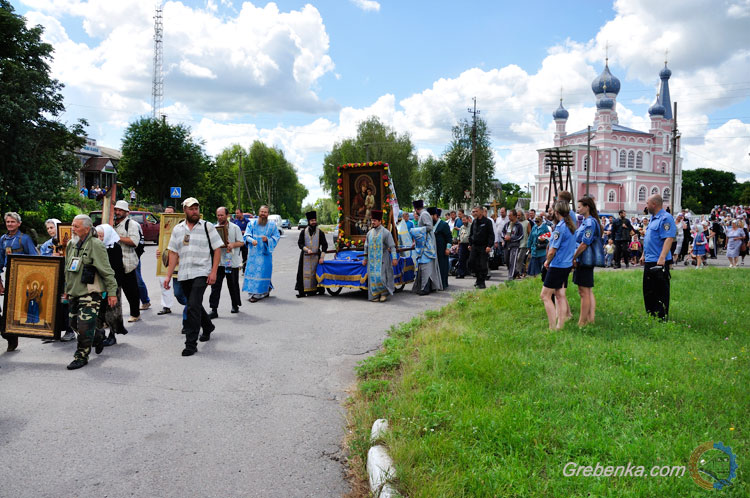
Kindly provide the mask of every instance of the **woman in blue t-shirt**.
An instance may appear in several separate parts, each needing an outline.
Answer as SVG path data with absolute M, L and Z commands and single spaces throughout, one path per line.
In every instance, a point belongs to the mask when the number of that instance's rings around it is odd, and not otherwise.
M 572 267 L 573 256 L 576 249 L 576 243 L 573 235 L 576 227 L 570 216 L 570 208 L 568 203 L 564 201 L 557 201 L 554 206 L 554 215 L 557 223 L 555 227 L 549 244 L 549 248 L 544 265 L 547 270 L 541 295 L 547 314 L 550 330 L 560 330 L 570 315 L 570 310 L 565 293 L 565 285 Z M 551 300 L 554 294 L 555 301 Z
M 594 266 L 582 266 L 577 259 L 586 251 L 593 251 L 592 244 L 601 242 L 600 236 L 602 229 L 595 203 L 592 197 L 584 197 L 578 200 L 577 212 L 585 218 L 574 234 L 578 246 L 574 254 L 573 261 L 574 270 L 573 281 L 578 287 L 581 303 L 580 315 L 578 325 L 583 326 L 589 323 L 593 323 L 595 318 L 595 300 L 593 292 L 594 282 Z

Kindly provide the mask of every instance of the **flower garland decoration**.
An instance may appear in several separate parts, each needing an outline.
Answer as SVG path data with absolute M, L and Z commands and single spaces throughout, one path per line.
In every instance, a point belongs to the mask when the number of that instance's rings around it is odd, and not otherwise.
M 344 164 L 337 167 L 337 200 L 338 222 L 337 226 L 338 234 L 337 246 L 338 250 L 359 250 L 364 248 L 364 240 L 354 240 L 350 238 L 346 238 L 343 223 L 344 212 L 343 211 L 343 181 L 342 174 L 344 170 L 351 169 L 369 167 L 382 167 L 383 171 L 382 177 L 383 185 L 387 192 L 385 196 L 385 201 L 382 207 L 384 220 L 388 220 L 393 200 L 390 188 L 389 164 L 381 161 L 375 162 L 351 163 Z

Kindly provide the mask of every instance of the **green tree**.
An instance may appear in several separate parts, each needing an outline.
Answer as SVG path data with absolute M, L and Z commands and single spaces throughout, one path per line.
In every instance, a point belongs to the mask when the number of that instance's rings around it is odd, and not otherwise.
M 742 205 L 746 205 L 750 204 L 750 181 L 747 181 L 737 185 L 735 198 L 737 203 Z
M 68 127 L 56 119 L 65 111 L 61 91 L 63 85 L 49 76 L 53 47 L 41 41 L 42 26 L 27 28 L 24 18 L 14 13 L 12 5 L 6 0 L 0 0 L 0 106 L 0 209 L 4 212 L 10 208 L 15 210 L 36 209 L 41 198 L 48 204 L 61 203 L 65 188 L 73 182 L 81 163 L 70 153 L 83 145 L 85 120 Z
M 324 158 L 323 173 L 319 179 L 323 188 L 335 202 L 337 173 L 336 168 L 342 164 L 370 161 L 382 161 L 390 164 L 390 170 L 398 200 L 400 205 L 409 205 L 413 199 L 418 178 L 418 169 L 419 163 L 415 148 L 408 134 L 399 134 L 394 130 L 384 124 L 376 117 L 372 117 L 358 124 L 356 138 L 348 138 L 335 144 L 332 150 Z
M 418 192 L 429 205 L 436 206 L 441 204 L 445 200 L 443 185 L 444 177 L 446 170 L 446 164 L 444 158 L 436 158 L 431 156 L 420 163 L 419 174 L 419 185 Z
M 523 197 L 525 193 L 522 188 L 518 185 L 514 183 L 501 183 L 503 192 L 502 197 L 502 206 L 508 209 L 515 208 L 517 201 L 519 197 Z
M 468 120 L 462 120 L 452 128 L 452 141 L 443 155 L 445 165 L 441 187 L 443 191 L 443 199 L 452 204 L 460 204 L 465 202 L 464 190 L 470 190 L 472 182 L 472 123 Z M 475 197 L 477 202 L 481 203 L 489 199 L 492 188 L 492 178 L 494 174 L 494 162 L 490 140 L 490 133 L 485 120 L 478 118 L 476 125 L 476 160 L 475 183 L 476 190 Z
M 199 195 L 198 183 L 206 178 L 206 172 L 209 168 L 210 160 L 203 148 L 203 142 L 193 138 L 189 127 L 182 124 L 171 124 L 165 121 L 151 118 L 142 118 L 128 126 L 123 139 L 122 158 L 118 166 L 120 181 L 127 185 L 133 185 L 141 199 L 161 204 L 169 198 L 169 187 L 180 186 L 184 197 Z
M 684 206 L 698 213 L 707 213 L 716 205 L 731 205 L 737 203 L 737 182 L 734 173 L 707 168 L 699 168 L 699 169 L 683 171 L 682 186 L 682 195 L 685 200 Z

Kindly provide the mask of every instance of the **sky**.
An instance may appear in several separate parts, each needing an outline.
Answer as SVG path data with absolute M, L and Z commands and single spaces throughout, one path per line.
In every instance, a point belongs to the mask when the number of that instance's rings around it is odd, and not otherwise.
M 648 107 L 654 102 L 665 59 L 672 71 L 670 90 L 673 102 L 678 102 L 678 124 L 682 137 L 684 169 L 711 168 L 734 172 L 740 180 L 750 180 L 750 0 L 651 0 L 510 2 L 437 0 L 430 1 L 350 0 L 295 1 L 184 0 L 164 2 L 164 113 L 170 123 L 185 123 L 213 156 L 235 143 L 248 147 L 256 139 L 283 150 L 309 192 L 306 203 L 325 196 L 319 182 L 323 158 L 336 142 L 355 136 L 357 123 L 374 115 L 400 133 L 409 133 L 421 158 L 442 154 L 449 143 L 451 127 L 469 116 L 473 97 L 490 130 L 498 180 L 528 185 L 537 171 L 537 149 L 551 146 L 554 130 L 552 115 L 561 97 L 570 114 L 566 131 L 575 132 L 592 123 L 596 109 L 590 82 L 602 71 L 607 56 L 611 72 L 622 81 L 616 107 L 621 125 L 648 131 Z M 52 75 L 64 84 L 65 122 L 87 119 L 89 136 L 103 146 L 119 149 L 125 128 L 139 117 L 151 115 L 155 0 L 10 0 L 29 25 L 43 25 L 44 39 L 55 47 Z

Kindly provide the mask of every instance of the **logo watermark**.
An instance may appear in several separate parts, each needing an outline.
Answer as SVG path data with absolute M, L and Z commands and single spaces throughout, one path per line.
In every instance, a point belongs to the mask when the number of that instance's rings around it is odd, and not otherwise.
M 626 466 L 615 466 L 609 465 L 605 466 L 597 462 L 595 466 L 586 466 L 580 465 L 575 462 L 568 462 L 563 469 L 563 475 L 566 477 L 581 476 L 586 477 L 682 477 L 686 474 L 687 466 L 653 466 L 649 468 L 645 466 L 632 464 L 630 461 Z

